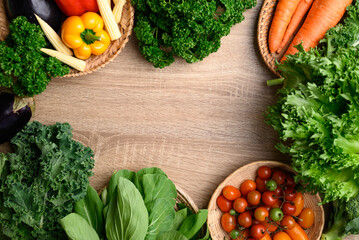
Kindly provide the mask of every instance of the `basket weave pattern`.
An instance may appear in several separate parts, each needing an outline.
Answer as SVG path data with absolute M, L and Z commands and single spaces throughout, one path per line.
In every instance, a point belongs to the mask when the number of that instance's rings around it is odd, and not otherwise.
M 280 76 L 280 74 L 274 69 L 276 69 L 275 60 L 278 58 L 272 54 L 270 52 L 268 45 L 268 36 L 271 23 L 275 10 L 277 2 L 277 0 L 265 0 L 261 9 L 257 28 L 257 39 L 260 52 L 263 59 L 267 66 L 272 72 L 278 76 Z
M 273 168 L 279 168 L 285 170 L 285 171 L 295 173 L 288 165 L 278 162 L 270 161 L 261 161 L 259 162 L 254 162 L 243 167 L 234 172 L 221 183 L 213 194 L 208 207 L 209 214 L 208 217 L 208 223 L 209 231 L 213 240 L 229 240 L 231 239 L 228 233 L 225 232 L 221 226 L 220 220 L 223 213 L 221 211 L 217 205 L 216 200 L 221 194 L 224 187 L 228 185 L 239 187 L 241 183 L 248 179 L 254 180 L 256 176 L 257 170 L 260 166 L 267 166 Z M 303 194 L 304 200 L 304 208 L 311 208 L 314 212 L 315 220 L 313 225 L 310 229 L 306 230 L 307 235 L 310 240 L 318 240 L 321 238 L 321 234 L 323 230 L 325 220 L 324 219 L 324 210 L 322 206 L 318 206 L 318 203 L 322 201 L 318 195 Z
M 79 76 L 91 73 L 103 67 L 117 57 L 117 56 L 122 50 L 125 46 L 129 39 L 130 34 L 131 35 L 134 23 L 134 9 L 129 0 L 127 0 L 123 8 L 122 17 L 119 26 L 122 37 L 116 41 L 112 41 L 110 45 L 106 51 L 101 55 L 97 56 L 93 55 L 88 59 L 86 61 L 86 69 L 82 72 L 72 69 L 69 74 L 68 74 L 63 77 L 72 77 Z M 9 32 L 5 9 L 3 0 L 0 0 L 0 40 L 4 40 Z

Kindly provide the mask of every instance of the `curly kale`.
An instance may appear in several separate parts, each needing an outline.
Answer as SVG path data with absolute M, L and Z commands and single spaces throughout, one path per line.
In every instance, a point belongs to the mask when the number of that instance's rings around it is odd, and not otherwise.
M 151 0 L 131 0 L 136 7 L 136 24 L 134 31 L 139 41 L 140 50 L 144 57 L 156 67 L 161 68 L 168 66 L 174 62 L 174 55 L 178 56 L 184 59 L 189 63 L 200 61 L 212 53 L 219 49 L 221 38 L 229 34 L 232 26 L 244 20 L 243 12 L 255 6 L 256 0 Z
M 22 132 L 19 133 L 10 141 L 15 153 L 0 154 L 0 231 L 12 239 L 28 240 L 33 239 L 65 239 L 66 237 L 58 221 L 72 211 L 75 202 L 84 198 L 89 182 L 88 177 L 93 174 L 91 170 L 94 166 L 93 152 L 89 147 L 85 147 L 72 139 L 72 130 L 70 125 L 58 123 L 52 126 L 44 126 L 37 122 L 32 122 L 27 125 Z
M 47 44 L 43 33 L 40 27 L 31 23 L 24 17 L 19 17 L 10 22 L 10 34 L 5 41 L 0 41 L 0 87 L 4 87 L 12 90 L 17 96 L 33 96 L 42 93 L 46 88 L 52 77 L 62 76 L 68 73 L 70 69 L 55 58 L 47 56 L 40 51 L 40 49 L 46 47 Z

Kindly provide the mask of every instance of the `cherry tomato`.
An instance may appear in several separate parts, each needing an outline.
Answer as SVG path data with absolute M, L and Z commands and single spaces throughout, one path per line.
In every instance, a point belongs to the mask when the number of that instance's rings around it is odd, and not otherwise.
M 258 219 L 253 219 L 252 221 L 252 225 L 259 224 L 260 224 L 260 221 L 256 220 Z
M 275 225 L 271 222 L 267 220 L 265 221 L 259 222 L 267 229 L 268 229 L 269 232 L 275 232 L 277 230 L 277 226 Z
M 292 239 L 287 233 L 283 232 L 279 232 L 275 234 L 273 238 L 273 240 L 292 240 Z
M 273 191 L 276 196 L 278 197 L 282 197 L 284 194 L 283 195 L 283 190 L 281 186 L 278 185 L 276 189 Z
M 230 232 L 230 236 L 232 239 L 236 239 L 240 237 L 241 235 L 240 236 L 240 231 L 237 229 L 235 229 Z
M 217 204 L 218 206 L 222 212 L 229 212 L 233 207 L 233 202 L 228 200 L 222 195 L 220 195 L 217 199 Z
M 286 173 L 280 170 L 278 170 L 274 172 L 272 178 L 277 184 L 281 185 L 285 183 L 286 175 Z
M 245 212 L 247 207 L 248 207 L 248 203 L 246 199 L 242 197 L 237 199 L 236 199 L 233 204 L 233 207 L 236 212 L 241 213 Z
M 295 192 L 294 188 L 288 188 L 284 190 L 285 198 L 286 201 L 293 201 L 295 199 L 296 195 L 296 190 Z
M 252 224 L 252 215 L 248 212 L 250 211 L 246 211 L 246 212 L 241 213 L 238 218 L 238 224 L 243 227 L 245 228 L 249 228 Z
M 257 173 L 260 178 L 264 180 L 266 180 L 270 178 L 272 174 L 271 168 L 270 168 L 266 166 L 261 166 L 263 167 L 258 168 Z
M 264 226 L 260 224 L 255 224 L 257 225 L 253 225 L 250 230 L 250 233 L 252 237 L 258 240 L 262 239 L 264 236 L 265 238 L 266 230 Z
M 284 216 L 283 211 L 279 208 L 273 208 L 270 210 L 270 214 L 269 212 L 271 220 L 276 221 L 274 222 L 280 221 L 282 220 Z
M 294 240 L 309 240 L 308 235 L 306 233 L 299 224 L 295 223 L 295 225 L 292 229 L 284 231 Z
M 272 240 L 271 235 L 270 237 L 269 233 L 266 233 L 264 237 L 259 240 Z
M 293 188 L 297 185 L 296 184 L 293 178 L 290 174 L 287 174 L 286 177 L 285 182 L 285 186 Z
M 272 179 L 270 180 L 268 180 L 266 184 L 266 187 L 268 191 L 274 191 L 277 187 L 277 183 Z
M 301 212 L 303 210 L 304 204 L 304 199 L 302 193 L 298 192 L 297 193 L 295 199 L 293 200 L 293 204 L 294 203 L 296 207 L 296 212 L 292 215 L 294 216 L 298 216 Z
M 259 191 L 255 190 L 250 192 L 249 192 L 247 196 L 247 201 L 250 205 L 255 206 L 256 206 L 260 203 L 261 197 L 261 193 Z
M 256 183 L 256 189 L 260 192 L 262 193 L 263 192 L 267 191 L 266 186 L 267 180 L 264 180 L 257 176 L 255 181 Z
M 250 236 L 250 232 L 249 229 L 243 229 L 245 230 L 241 230 L 240 233 L 241 237 L 240 237 L 235 240 L 245 240 Z
M 285 215 L 293 215 L 296 211 L 296 205 L 295 207 L 294 203 L 290 202 L 285 202 L 282 207 L 282 210 Z
M 287 229 L 292 229 L 295 225 L 296 222 L 294 218 L 291 216 L 286 215 L 286 217 L 285 215 L 281 222 L 281 226 L 286 228 Z
M 264 221 L 267 219 L 265 218 L 269 216 L 269 214 L 268 210 L 264 207 L 258 207 L 257 209 L 256 207 L 254 214 L 254 218 L 259 221 Z
M 256 189 L 256 183 L 253 181 L 251 180 L 247 180 L 243 182 L 240 187 L 240 191 L 243 196 L 247 196 L 249 192 L 250 192 Z
M 313 210 L 309 208 L 304 208 L 306 209 L 303 209 L 299 216 L 299 217 L 301 220 L 302 221 L 298 221 L 299 225 L 302 227 L 306 229 L 310 228 L 312 226 L 314 222 L 314 214 Z
M 225 231 L 229 233 L 233 230 L 235 229 L 237 223 L 236 222 L 236 217 L 231 215 L 228 213 L 224 213 L 221 218 L 221 223 L 222 227 Z
M 236 199 L 240 197 L 241 195 L 241 194 L 238 188 L 237 188 L 233 186 L 229 185 L 225 187 L 224 186 L 222 193 L 223 191 L 223 195 L 226 199 L 231 201 Z
M 281 199 L 277 199 L 279 200 L 270 208 L 280 208 L 282 204 L 282 200 Z
M 274 192 L 268 191 L 267 191 L 262 194 L 262 202 L 267 206 L 271 207 L 278 202 L 278 200 L 275 196 Z

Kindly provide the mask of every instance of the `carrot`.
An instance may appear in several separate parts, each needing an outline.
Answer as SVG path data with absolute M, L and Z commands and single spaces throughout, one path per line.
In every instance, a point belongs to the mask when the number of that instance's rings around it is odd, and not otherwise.
M 269 36 L 268 41 L 270 52 L 273 53 L 278 49 L 283 39 L 285 32 L 290 21 L 292 16 L 294 13 L 300 1 L 301 0 L 279 0 L 276 9 L 272 22 L 271 27 L 269 32 Z
M 301 227 L 298 223 L 295 223 L 295 226 L 291 229 L 290 230 L 288 229 L 284 231 L 293 239 L 291 240 L 309 240 L 308 236 L 304 230 Z
M 327 30 L 335 26 L 341 19 L 346 11 L 346 7 L 350 5 L 353 0 L 315 0 L 311 8 L 305 21 L 293 40 L 285 54 L 286 55 L 291 54 L 295 54 L 298 50 L 294 47 L 302 42 L 303 46 L 306 51 L 314 47 L 318 44 L 320 39 L 324 37 Z M 281 61 L 285 60 L 287 58 L 284 56 Z
M 296 9 L 289 24 L 282 41 L 279 48 L 278 47 L 277 53 L 280 53 L 285 46 L 289 41 L 289 40 L 294 34 L 300 23 L 303 19 L 305 15 L 308 11 L 312 5 L 314 0 L 301 0 Z

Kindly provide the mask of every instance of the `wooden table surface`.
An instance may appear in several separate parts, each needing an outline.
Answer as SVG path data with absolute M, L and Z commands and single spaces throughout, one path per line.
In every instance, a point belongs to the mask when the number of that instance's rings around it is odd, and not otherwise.
M 189 64 L 179 58 L 171 66 L 161 70 L 155 68 L 143 59 L 133 35 L 123 51 L 115 60 L 99 71 L 82 77 L 73 78 L 53 79 L 45 92 L 36 97 L 36 112 L 33 119 L 45 124 L 53 124 L 57 122 L 69 122 L 74 130 L 74 138 L 91 147 L 95 153 L 95 174 L 89 182 L 97 189 L 104 187 L 114 170 L 123 168 L 133 170 L 155 166 L 162 168 L 175 183 L 188 193 L 200 208 L 206 208 L 212 193 L 227 176 L 238 168 L 253 161 L 268 160 L 287 161 L 286 157 L 273 148 L 278 139 L 276 132 L 266 124 L 263 115 L 269 105 L 275 102 L 275 89 L 266 86 L 266 80 L 276 78 L 266 67 L 260 56 L 256 40 L 256 22 L 263 1 L 259 0 L 257 7 L 245 13 L 246 20 L 232 28 L 231 34 L 223 38 L 220 50 L 199 63 Z M 0 151 L 7 151 L 8 147 L 2 144 Z M 358 239 L 353 236 L 346 239 Z

